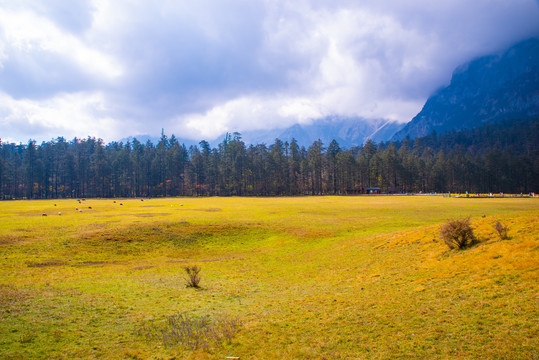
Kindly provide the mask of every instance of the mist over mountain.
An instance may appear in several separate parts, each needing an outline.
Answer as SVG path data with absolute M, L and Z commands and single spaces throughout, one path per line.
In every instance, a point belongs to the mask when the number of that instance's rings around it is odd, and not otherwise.
M 356 117 L 349 118 L 333 116 L 322 119 L 318 119 L 309 124 L 295 124 L 289 127 L 266 130 L 257 130 L 240 132 L 242 140 L 248 145 L 264 144 L 269 145 L 274 143 L 277 138 L 284 142 L 291 142 L 293 138 L 297 141 L 298 145 L 308 147 L 315 141 L 320 139 L 327 146 L 332 140 L 336 140 L 341 147 L 349 148 L 362 145 L 369 139 L 377 142 L 386 141 L 406 125 L 385 119 L 367 119 Z M 160 138 L 147 135 L 138 135 L 121 139 L 120 141 L 125 143 L 128 141 L 132 142 L 136 138 L 140 143 L 145 143 L 149 140 L 154 144 L 158 143 Z M 212 147 L 216 147 L 225 140 L 226 133 L 215 139 L 203 139 L 209 142 Z M 184 144 L 188 147 L 192 145 L 197 145 L 199 141 L 180 138 L 176 138 L 179 142 Z
M 349 118 L 334 116 L 315 120 L 310 124 L 295 124 L 287 128 L 282 129 L 247 131 L 241 133 L 243 141 L 248 144 L 259 144 L 263 143 L 268 145 L 274 143 L 275 139 L 279 139 L 284 142 L 289 142 L 295 139 L 300 146 L 309 147 L 315 140 L 320 140 L 327 146 L 332 140 L 336 140 L 340 146 L 348 148 L 363 145 L 366 141 L 370 139 L 377 142 L 384 141 L 390 138 L 406 124 L 399 123 L 385 119 L 368 119 L 356 117 Z M 223 136 L 217 139 L 217 144 L 225 137 Z
M 391 138 L 391 140 L 401 140 L 407 137 L 414 138 L 425 136 L 434 131 L 441 133 L 451 130 L 469 129 L 486 124 L 509 119 L 527 120 L 531 119 L 539 120 L 539 39 L 533 38 L 517 44 L 501 54 L 485 56 L 472 61 L 457 68 L 453 74 L 450 85 L 441 89 L 428 99 L 423 108 L 406 126 Z
M 246 144 L 272 144 L 277 139 L 290 142 L 293 138 L 302 146 L 308 147 L 319 138 L 326 145 L 335 140 L 343 147 L 348 148 L 362 145 L 369 139 L 376 142 L 397 141 L 407 137 L 414 138 L 426 136 L 435 131 L 439 134 L 473 128 L 505 120 L 539 120 L 539 39 L 533 38 L 519 43 L 502 53 L 481 57 L 458 67 L 453 74 L 450 85 L 439 90 L 427 100 L 422 110 L 407 124 L 400 123 L 385 119 L 368 119 L 357 117 L 330 116 L 322 119 L 315 119 L 309 124 L 295 124 L 289 127 L 265 130 L 238 131 Z M 138 135 L 137 140 L 144 143 L 149 140 L 155 144 L 159 141 L 159 137 L 152 137 L 148 135 Z M 225 139 L 225 133 L 214 139 L 206 139 L 214 148 Z M 180 138 L 176 139 L 187 146 L 197 145 L 199 141 Z M 132 141 L 133 137 L 121 139 L 122 142 Z

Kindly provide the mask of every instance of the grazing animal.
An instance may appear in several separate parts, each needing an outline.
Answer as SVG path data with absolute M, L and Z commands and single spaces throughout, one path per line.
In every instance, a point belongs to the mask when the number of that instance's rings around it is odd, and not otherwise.
M 58 212 L 58 215 L 62 215 L 62 213 L 60 212 Z
M 89 205 L 88 209 L 92 209 L 91 205 L 90 207 Z
M 116 203 L 116 201 L 113 201 L 113 203 Z
M 74 210 L 78 211 L 80 209 L 77 208 Z
M 81 209 L 77 211 L 82 212 L 83 212 Z
M 123 203 L 120 203 L 120 205 L 123 205 Z
M 47 214 L 46 213 L 42 213 L 42 216 L 47 216 Z

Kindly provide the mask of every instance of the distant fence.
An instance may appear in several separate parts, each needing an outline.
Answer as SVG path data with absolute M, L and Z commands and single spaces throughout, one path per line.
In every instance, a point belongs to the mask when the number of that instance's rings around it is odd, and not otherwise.
M 373 194 L 343 194 L 349 196 L 363 196 L 367 197 L 384 196 L 440 196 L 448 198 L 450 197 L 457 198 L 539 198 L 539 194 L 534 193 L 520 194 L 491 193 L 426 193 L 385 193 L 381 193 Z
M 445 197 L 466 198 L 530 198 L 539 197 L 539 195 L 535 193 L 519 194 L 492 193 L 480 194 L 482 193 L 450 193 L 444 195 Z

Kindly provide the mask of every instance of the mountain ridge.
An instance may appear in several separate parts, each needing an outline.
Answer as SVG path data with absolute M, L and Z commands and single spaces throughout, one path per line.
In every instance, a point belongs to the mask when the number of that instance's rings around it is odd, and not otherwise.
M 402 140 L 407 137 L 414 138 L 425 136 L 434 131 L 441 133 L 452 130 L 470 129 L 485 124 L 510 119 L 539 119 L 539 38 L 531 38 L 515 45 L 501 53 L 481 57 L 459 66 L 455 70 L 449 85 L 438 90 L 428 99 L 420 112 L 401 130 L 392 137 L 391 141 Z
M 336 140 L 340 146 L 348 148 L 363 145 L 365 141 L 370 140 L 377 142 L 385 141 L 403 127 L 405 123 L 400 123 L 385 119 L 368 119 L 357 117 L 344 117 L 332 116 L 314 120 L 309 124 L 294 124 L 288 127 L 265 130 L 256 130 L 240 132 L 242 140 L 248 145 L 264 144 L 269 145 L 274 143 L 276 139 L 289 142 L 295 139 L 299 146 L 303 146 L 308 147 L 315 141 L 320 139 L 327 146 L 332 140 Z M 129 141 L 132 142 L 135 138 L 139 141 L 145 143 L 149 140 L 154 144 L 159 143 L 160 137 L 155 137 L 148 135 L 138 135 L 124 138 L 118 141 L 125 143 Z M 214 139 L 207 140 L 213 148 L 217 146 L 225 139 L 226 133 Z M 184 144 L 188 147 L 193 145 L 197 145 L 200 141 L 180 138 L 176 138 L 179 142 Z
M 310 124 L 295 124 L 289 127 L 267 131 L 265 130 L 249 131 L 241 133 L 244 141 L 249 144 L 257 144 L 261 143 L 270 144 L 274 142 L 277 138 L 281 140 L 290 142 L 293 138 L 297 141 L 298 145 L 308 147 L 316 140 L 320 140 L 327 146 L 332 140 L 336 140 L 340 146 L 348 148 L 363 145 L 368 139 L 378 142 L 384 141 L 402 128 L 405 124 L 385 119 L 367 119 L 359 117 L 346 117 L 333 116 L 315 120 Z

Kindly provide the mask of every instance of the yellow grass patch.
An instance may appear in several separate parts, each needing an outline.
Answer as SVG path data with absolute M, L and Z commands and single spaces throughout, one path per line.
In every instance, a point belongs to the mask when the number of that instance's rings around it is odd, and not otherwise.
M 539 207 L 536 199 L 460 199 L 437 197 L 306 197 L 302 198 L 209 198 L 85 200 L 24 201 L 0 202 L 0 358 L 58 358 L 163 358 L 222 359 L 231 356 L 256 359 L 351 358 L 383 359 L 416 358 L 443 359 L 451 358 L 532 359 L 538 352 L 537 299 L 538 290 Z M 143 324 L 164 324 L 167 318 L 185 313 L 189 319 L 239 319 L 241 325 L 232 338 L 197 349 L 183 345 L 166 346 L 162 339 L 140 335 Z M 450 250 L 439 239 L 439 228 L 446 220 L 469 216 L 479 243 L 464 251 Z M 185 288 L 185 265 L 202 267 L 200 290 Z M 498 221 L 508 226 L 508 240 L 500 240 L 493 226 Z

